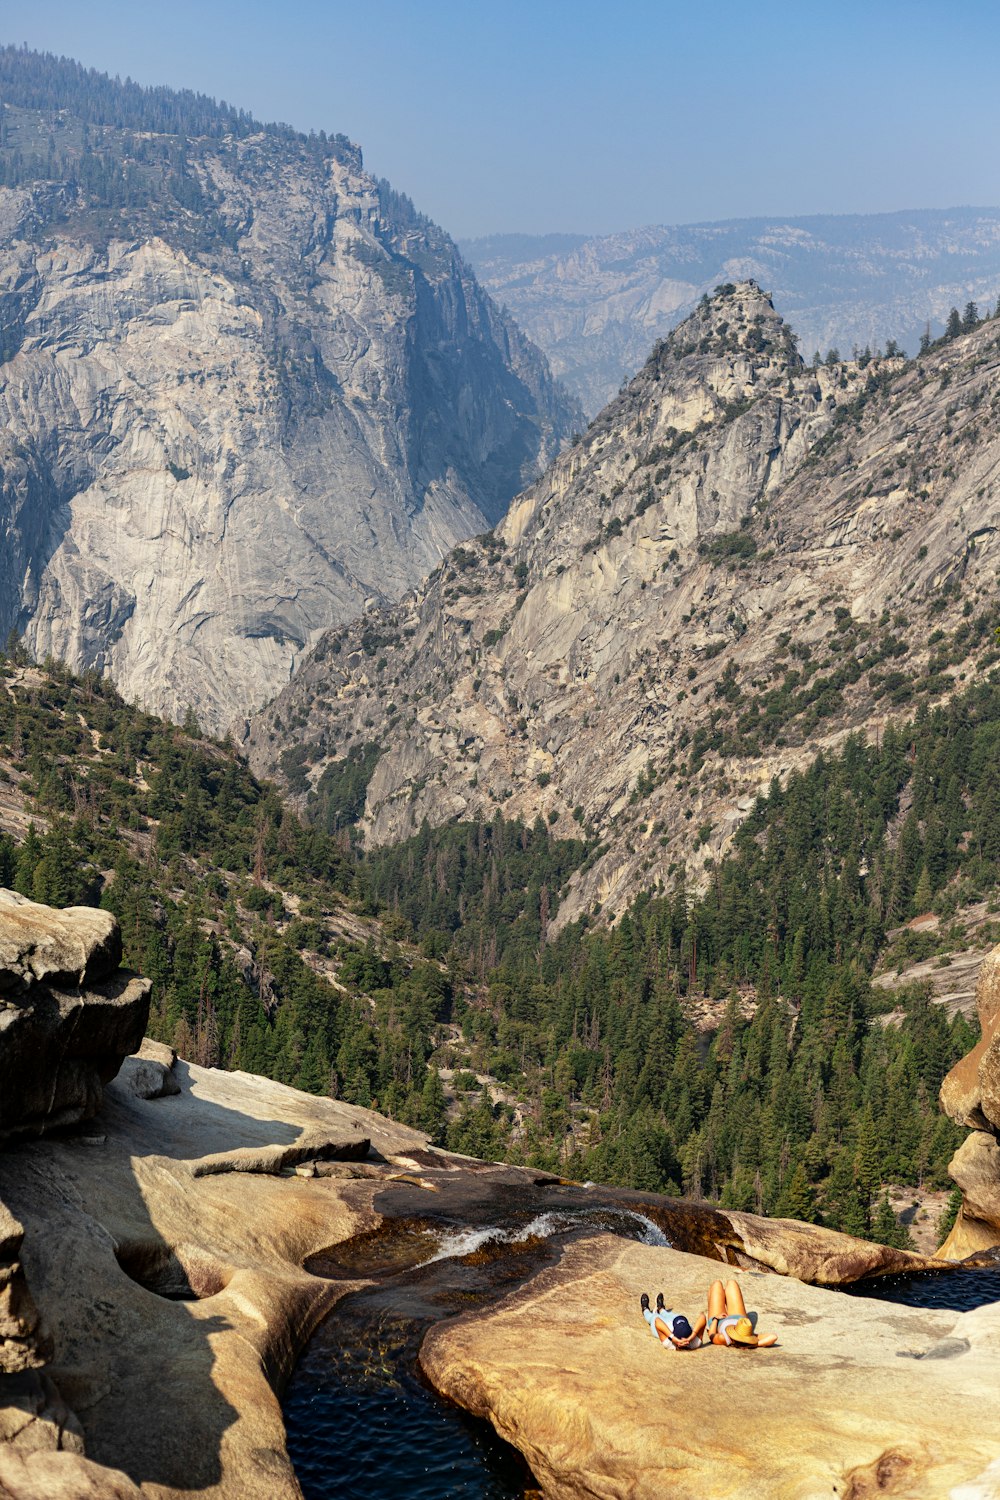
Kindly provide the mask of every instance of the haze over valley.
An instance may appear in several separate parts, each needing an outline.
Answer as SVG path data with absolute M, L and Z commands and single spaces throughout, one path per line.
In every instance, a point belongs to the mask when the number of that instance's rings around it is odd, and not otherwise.
M 805 358 L 834 349 L 847 358 L 856 350 L 883 348 L 890 341 L 913 354 L 927 330 L 935 338 L 942 332 L 950 309 L 973 300 L 994 305 L 1000 289 L 1000 209 L 957 208 L 891 213 L 736 220 L 705 224 L 644 227 L 604 236 L 503 234 L 460 243 L 462 252 L 489 291 L 546 353 L 556 374 L 580 398 L 589 416 L 597 413 L 642 364 L 651 345 L 690 311 L 699 297 L 721 283 L 752 278 L 769 291 L 797 337 Z

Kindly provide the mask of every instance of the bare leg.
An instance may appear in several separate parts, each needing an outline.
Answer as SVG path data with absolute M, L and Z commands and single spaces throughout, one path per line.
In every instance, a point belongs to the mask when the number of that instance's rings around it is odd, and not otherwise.
M 707 1319 L 708 1323 L 708 1337 L 714 1336 L 717 1330 L 719 1320 L 726 1315 L 726 1292 L 721 1281 L 716 1279 L 711 1285 L 708 1297 Z
M 735 1280 L 730 1280 L 725 1289 L 726 1313 L 730 1316 L 746 1316 L 747 1312 L 741 1289 Z
M 666 1346 L 670 1341 L 670 1332 L 672 1331 L 665 1320 L 658 1315 L 654 1321 L 654 1329 L 661 1343 Z

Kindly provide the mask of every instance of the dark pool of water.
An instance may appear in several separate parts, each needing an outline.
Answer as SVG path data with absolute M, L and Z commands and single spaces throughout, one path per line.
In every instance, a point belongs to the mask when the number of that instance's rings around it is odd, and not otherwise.
M 958 1268 L 948 1271 L 879 1277 L 845 1286 L 841 1290 L 851 1295 L 889 1301 L 912 1306 L 952 1310 L 957 1312 L 968 1311 L 988 1303 L 1000 1301 L 1000 1269 Z
M 391 1317 L 368 1317 L 347 1314 L 340 1320 L 341 1338 L 314 1341 L 298 1367 L 284 1404 L 289 1453 L 306 1500 L 520 1500 L 533 1485 L 532 1476 L 518 1453 L 498 1438 L 488 1423 L 477 1421 L 439 1398 L 422 1383 L 417 1372 L 412 1327 Z
M 428 1328 L 437 1320 L 487 1304 L 518 1286 L 555 1258 L 566 1238 L 600 1229 L 652 1243 L 667 1243 L 661 1230 L 643 1215 L 622 1209 L 581 1206 L 577 1209 L 522 1208 L 499 1224 L 451 1224 L 445 1219 L 416 1218 L 387 1223 L 310 1260 L 309 1270 L 337 1280 L 363 1276 L 377 1278 L 378 1285 L 345 1298 L 315 1334 L 290 1383 L 284 1405 L 289 1454 L 307 1500 L 519 1500 L 538 1486 L 518 1452 L 497 1437 L 489 1423 L 476 1421 L 432 1392 L 420 1377 L 417 1351 Z

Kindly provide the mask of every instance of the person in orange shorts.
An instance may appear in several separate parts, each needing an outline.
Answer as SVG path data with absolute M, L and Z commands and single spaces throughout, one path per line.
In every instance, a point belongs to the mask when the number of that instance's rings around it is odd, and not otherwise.
M 747 1312 L 741 1289 L 735 1280 L 730 1280 L 725 1286 L 717 1279 L 709 1290 L 705 1340 L 717 1345 L 744 1348 L 773 1347 L 778 1341 L 778 1334 L 760 1335 L 756 1332 L 757 1314 Z

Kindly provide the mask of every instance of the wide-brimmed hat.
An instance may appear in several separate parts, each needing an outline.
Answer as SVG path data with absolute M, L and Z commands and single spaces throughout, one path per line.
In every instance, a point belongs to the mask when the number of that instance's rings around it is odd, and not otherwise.
M 735 1324 L 728 1327 L 727 1332 L 730 1340 L 736 1343 L 755 1348 L 759 1342 L 749 1317 L 740 1317 Z

